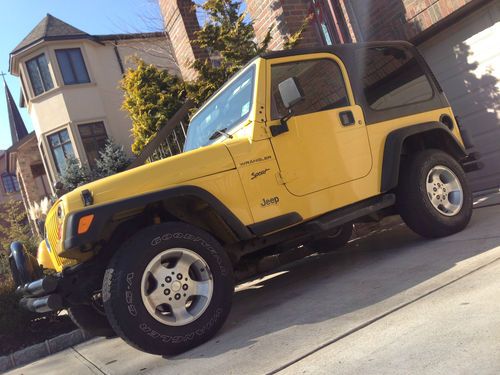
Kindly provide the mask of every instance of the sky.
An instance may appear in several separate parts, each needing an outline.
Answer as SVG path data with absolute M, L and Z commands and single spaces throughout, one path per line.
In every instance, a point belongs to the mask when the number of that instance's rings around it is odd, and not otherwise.
M 8 74 L 9 60 L 9 54 L 13 49 L 48 13 L 90 34 L 106 34 L 151 31 L 158 31 L 161 27 L 161 20 L 156 0 L 17 0 L 3 0 L 0 12 L 0 72 L 7 73 L 5 77 L 14 99 L 18 101 L 20 94 L 20 79 Z M 7 149 L 12 144 L 9 127 L 6 101 L 2 81 L 0 95 L 0 150 Z M 25 108 L 19 108 L 29 132 L 33 130 L 30 118 Z

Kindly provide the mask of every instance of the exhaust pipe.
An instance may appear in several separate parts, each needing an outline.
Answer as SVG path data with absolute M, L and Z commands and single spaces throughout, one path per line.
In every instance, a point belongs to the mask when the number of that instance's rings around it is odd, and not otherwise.
M 22 298 L 20 301 L 20 306 L 30 311 L 38 313 L 45 313 L 53 311 L 57 311 L 63 308 L 63 304 L 61 296 L 56 294 L 52 294 L 50 295 L 38 298 Z
M 58 285 L 58 279 L 52 276 L 46 276 L 45 278 L 34 281 L 30 283 L 26 283 L 26 284 L 17 288 L 16 293 L 19 295 L 31 297 L 37 297 L 50 294 L 56 290 Z

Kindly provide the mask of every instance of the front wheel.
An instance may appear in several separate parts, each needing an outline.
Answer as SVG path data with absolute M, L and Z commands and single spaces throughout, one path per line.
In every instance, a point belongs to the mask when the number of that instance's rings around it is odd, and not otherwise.
M 465 173 L 459 163 L 449 155 L 439 150 L 430 149 L 419 152 L 402 168 L 397 197 L 397 205 L 401 216 L 407 225 L 415 232 L 425 237 L 435 238 L 450 235 L 464 229 L 469 222 L 472 214 L 472 194 L 466 179 Z
M 172 355 L 180 353 L 199 345 L 213 337 L 225 321 L 230 311 L 234 286 L 231 262 L 220 244 L 209 234 L 193 226 L 182 223 L 165 223 L 146 228 L 135 235 L 120 248 L 113 258 L 105 274 L 103 285 L 103 295 L 105 311 L 113 328 L 126 342 L 139 349 L 153 354 Z

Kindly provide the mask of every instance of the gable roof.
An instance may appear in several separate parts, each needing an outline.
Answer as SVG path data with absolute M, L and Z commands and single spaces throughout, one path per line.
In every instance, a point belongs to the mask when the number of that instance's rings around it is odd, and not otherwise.
M 14 49 L 11 53 L 11 55 L 15 54 L 36 44 L 42 41 L 53 40 L 80 39 L 83 38 L 91 38 L 91 36 L 87 33 L 74 27 L 55 17 L 48 13 L 33 29 Z

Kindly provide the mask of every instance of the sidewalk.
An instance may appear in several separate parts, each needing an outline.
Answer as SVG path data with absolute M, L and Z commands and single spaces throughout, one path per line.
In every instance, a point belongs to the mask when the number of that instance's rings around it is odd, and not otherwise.
M 9 374 L 191 374 L 266 374 L 281 370 L 285 373 L 388 373 L 472 373 L 477 374 L 500 373 L 500 313 L 499 285 L 500 257 L 500 205 L 491 205 L 499 197 L 495 196 L 479 204 L 485 207 L 476 209 L 468 229 L 453 236 L 436 240 L 421 239 L 402 224 L 351 243 L 340 253 L 312 256 L 263 279 L 244 285 L 236 292 L 233 310 L 221 332 L 209 342 L 178 357 L 167 359 L 139 352 L 118 339 L 95 339 L 11 372 Z

